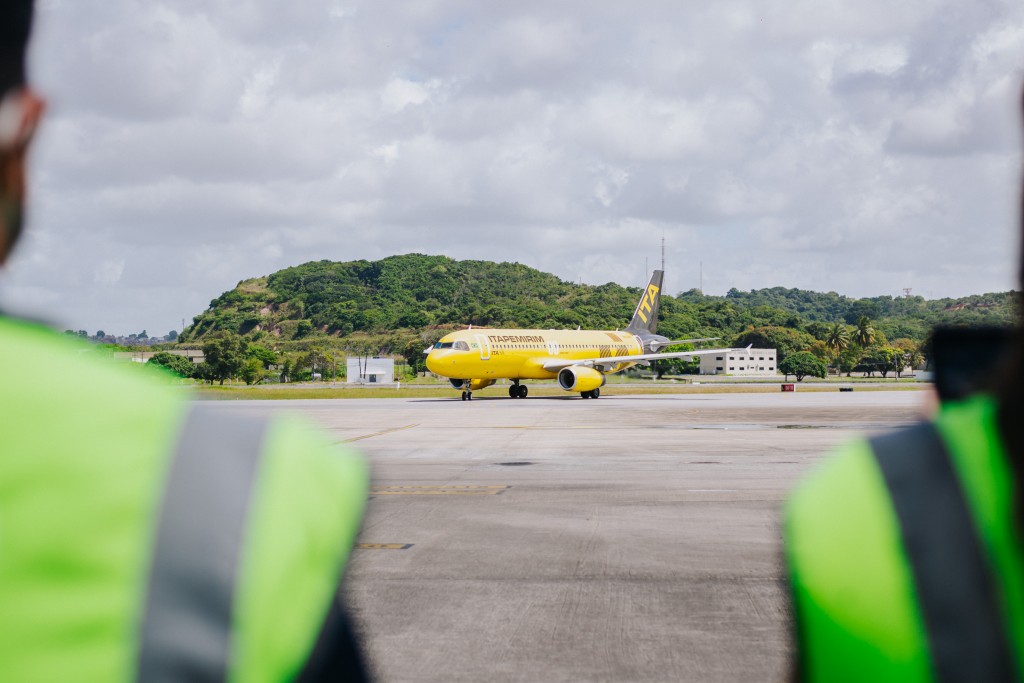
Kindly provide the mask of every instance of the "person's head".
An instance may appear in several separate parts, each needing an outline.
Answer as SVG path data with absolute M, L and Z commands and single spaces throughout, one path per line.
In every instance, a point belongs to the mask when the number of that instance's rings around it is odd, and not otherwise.
M 4 0 L 0 5 L 0 265 L 6 260 L 21 230 L 25 192 L 25 158 L 30 140 L 43 108 L 43 101 L 34 94 L 27 84 L 25 62 L 33 11 L 33 0 Z
M 1016 481 L 1018 526 L 1024 530 L 1024 422 L 1020 419 L 1024 411 L 1024 173 L 1022 173 L 1022 183 L 1019 210 L 1020 232 L 1019 269 L 1018 313 L 1016 337 L 1007 368 L 1003 369 L 997 391 L 1000 400 L 999 423 Z M 1024 93 L 1022 93 L 1022 130 L 1024 130 Z

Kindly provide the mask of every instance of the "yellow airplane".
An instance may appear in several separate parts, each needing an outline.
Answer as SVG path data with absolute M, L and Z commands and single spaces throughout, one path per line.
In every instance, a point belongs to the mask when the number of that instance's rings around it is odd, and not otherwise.
M 425 350 L 427 367 L 435 374 L 448 378 L 454 388 L 462 391 L 462 400 L 472 400 L 472 392 L 493 385 L 497 379 L 510 379 L 509 394 L 510 398 L 526 398 L 529 388 L 520 382 L 525 379 L 549 380 L 556 379 L 563 390 L 580 393 L 582 398 L 598 398 L 606 376 L 638 364 L 647 365 L 652 360 L 671 358 L 691 359 L 696 356 L 724 352 L 728 349 L 717 349 L 662 353 L 658 350 L 673 344 L 707 341 L 718 338 L 674 340 L 655 334 L 664 271 L 655 270 L 629 324 L 623 331 L 557 330 L 470 328 L 445 335 L 434 346 Z

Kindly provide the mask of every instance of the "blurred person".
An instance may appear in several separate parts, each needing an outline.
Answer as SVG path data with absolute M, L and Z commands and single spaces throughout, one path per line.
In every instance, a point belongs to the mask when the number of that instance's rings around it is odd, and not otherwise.
M 238 418 L 183 401 L 173 390 L 136 372 L 79 353 L 80 347 L 42 326 L 0 316 L 0 675 L 0 681 L 272 681 L 363 680 L 366 676 L 363 660 L 338 598 L 339 583 L 366 501 L 367 473 L 362 460 L 337 448 L 325 434 L 293 419 Z M 24 161 L 44 104 L 25 81 L 25 54 L 32 16 L 32 0 L 4 0 L 0 14 L 0 263 L 7 260 L 21 230 L 25 185 Z
M 1024 346 L 1019 324 L 990 389 L 941 404 L 932 418 L 899 432 L 847 444 L 796 488 L 784 511 L 784 533 L 797 643 L 795 679 L 809 681 L 1007 681 L 1024 679 L 1024 497 Z M 1024 282 L 1024 254 L 1022 250 L 1021 277 Z

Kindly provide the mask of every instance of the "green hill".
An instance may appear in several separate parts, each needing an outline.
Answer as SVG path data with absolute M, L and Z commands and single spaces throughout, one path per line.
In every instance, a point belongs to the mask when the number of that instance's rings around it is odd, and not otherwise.
M 595 286 L 575 284 L 517 263 L 458 261 L 442 256 L 408 254 L 375 261 L 312 262 L 279 271 L 268 276 L 244 281 L 215 299 L 181 335 L 179 342 L 195 345 L 218 333 L 227 333 L 280 350 L 303 350 L 313 345 L 387 352 L 420 349 L 450 330 L 465 326 L 564 328 L 586 327 L 615 329 L 626 325 L 641 291 L 611 283 Z M 929 301 L 919 297 L 879 297 L 854 299 L 831 292 L 821 293 L 778 287 L 745 292 L 732 289 L 724 296 L 705 296 L 694 289 L 676 296 L 663 295 L 659 332 L 671 337 L 719 336 L 731 344 L 753 328 L 786 328 L 792 332 L 795 346 L 809 346 L 815 339 L 824 340 L 831 323 L 855 325 L 866 316 L 882 340 L 908 339 L 921 344 L 935 324 L 971 325 L 1011 325 L 1016 313 L 1016 293 L 1008 292 Z

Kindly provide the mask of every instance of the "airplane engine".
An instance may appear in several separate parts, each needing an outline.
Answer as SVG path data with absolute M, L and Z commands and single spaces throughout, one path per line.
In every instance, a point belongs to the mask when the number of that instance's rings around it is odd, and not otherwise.
M 476 391 L 485 388 L 494 384 L 494 380 L 486 379 L 477 379 L 469 380 L 450 378 L 449 381 L 451 385 L 454 389 Z
M 572 391 L 587 392 L 605 385 L 605 376 L 600 372 L 591 368 L 579 366 L 569 366 L 562 369 L 558 374 L 558 380 L 560 387 L 567 391 Z

